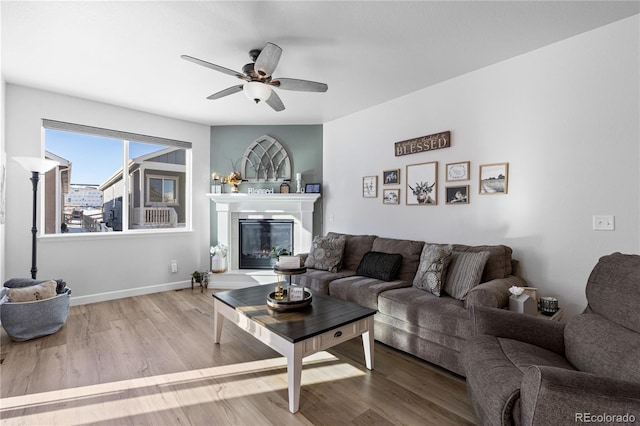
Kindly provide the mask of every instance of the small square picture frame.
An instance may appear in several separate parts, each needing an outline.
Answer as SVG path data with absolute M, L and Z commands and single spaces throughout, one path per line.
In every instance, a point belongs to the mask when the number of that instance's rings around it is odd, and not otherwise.
M 383 173 L 383 185 L 389 185 L 400 184 L 400 169 L 393 169 L 391 170 L 384 170 Z
M 305 193 L 321 193 L 321 184 L 319 183 L 306 183 L 305 186 Z
M 383 204 L 390 205 L 399 205 L 400 203 L 400 191 L 399 187 L 394 189 L 383 189 L 383 195 L 382 200 Z
M 461 162 L 451 163 L 446 164 L 446 182 L 459 181 L 464 181 L 470 179 L 470 172 L 469 174 L 470 166 L 470 162 L 468 161 Z
M 453 205 L 454 204 L 469 204 L 469 185 L 463 185 L 459 186 L 449 186 L 445 188 L 445 197 L 446 195 L 445 203 Z
M 498 163 L 484 164 L 479 166 L 479 195 L 502 195 L 508 193 L 508 185 L 509 163 L 506 162 L 502 163 Z
M 377 198 L 378 176 L 364 176 L 362 180 L 362 194 L 363 198 Z

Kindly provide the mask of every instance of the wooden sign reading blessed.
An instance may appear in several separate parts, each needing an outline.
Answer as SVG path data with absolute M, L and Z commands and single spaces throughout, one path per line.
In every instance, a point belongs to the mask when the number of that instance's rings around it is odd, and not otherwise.
M 439 149 L 450 147 L 450 131 L 424 136 L 395 143 L 395 156 L 400 156 L 419 153 Z

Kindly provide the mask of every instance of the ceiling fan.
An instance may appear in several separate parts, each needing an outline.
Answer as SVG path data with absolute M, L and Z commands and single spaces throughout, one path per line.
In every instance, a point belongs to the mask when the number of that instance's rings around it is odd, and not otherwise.
M 223 90 L 206 97 L 212 100 L 221 98 L 238 92 L 243 91 L 247 97 L 257 103 L 263 101 L 277 112 L 285 109 L 283 102 L 273 89 L 275 87 L 286 90 L 314 92 L 327 92 L 328 84 L 305 80 L 289 78 L 282 78 L 274 79 L 272 75 L 278 64 L 283 50 L 275 44 L 268 42 L 262 50 L 255 49 L 248 52 L 252 62 L 243 66 L 242 73 L 187 55 L 181 55 L 181 58 L 194 63 L 238 78 L 246 82 Z

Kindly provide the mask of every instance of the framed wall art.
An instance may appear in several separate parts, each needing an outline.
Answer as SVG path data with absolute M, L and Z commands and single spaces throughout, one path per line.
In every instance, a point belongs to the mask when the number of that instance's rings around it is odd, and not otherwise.
M 446 181 L 460 181 L 469 180 L 469 175 L 470 161 L 463 162 L 453 163 L 446 164 Z
M 364 198 L 377 198 L 377 188 L 378 176 L 364 176 L 362 183 L 362 193 Z
M 383 192 L 383 204 L 396 205 L 400 204 L 400 189 L 384 189 Z
M 494 163 L 492 164 L 488 164 L 480 165 L 479 170 L 479 194 L 484 195 L 508 194 L 508 163 Z
M 406 167 L 406 205 L 437 205 L 437 191 L 438 193 L 437 180 L 438 172 L 437 170 L 438 162 L 432 162 L 408 165 Z
M 469 204 L 469 185 L 465 185 L 463 186 L 456 186 L 446 187 L 446 197 L 445 204 Z
M 383 171 L 383 185 L 398 184 L 400 183 L 400 169 L 395 169 L 393 170 L 387 170 Z

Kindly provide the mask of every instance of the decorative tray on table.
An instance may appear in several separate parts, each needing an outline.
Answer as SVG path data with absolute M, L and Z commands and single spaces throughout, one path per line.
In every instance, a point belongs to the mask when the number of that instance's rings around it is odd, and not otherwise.
M 287 268 L 289 267 L 282 267 L 278 265 L 277 265 L 275 266 L 274 267 L 274 272 L 284 274 L 293 274 L 291 275 L 301 274 L 305 273 L 307 269 L 305 266 L 301 267 Z
M 312 294 L 305 289 L 304 292 L 304 297 L 302 300 L 288 301 L 288 294 L 286 288 L 283 291 L 283 296 L 281 300 L 275 299 L 275 291 L 268 294 L 267 300 L 267 304 L 269 308 L 276 310 L 291 310 L 303 308 L 307 306 L 311 303 L 312 299 Z

